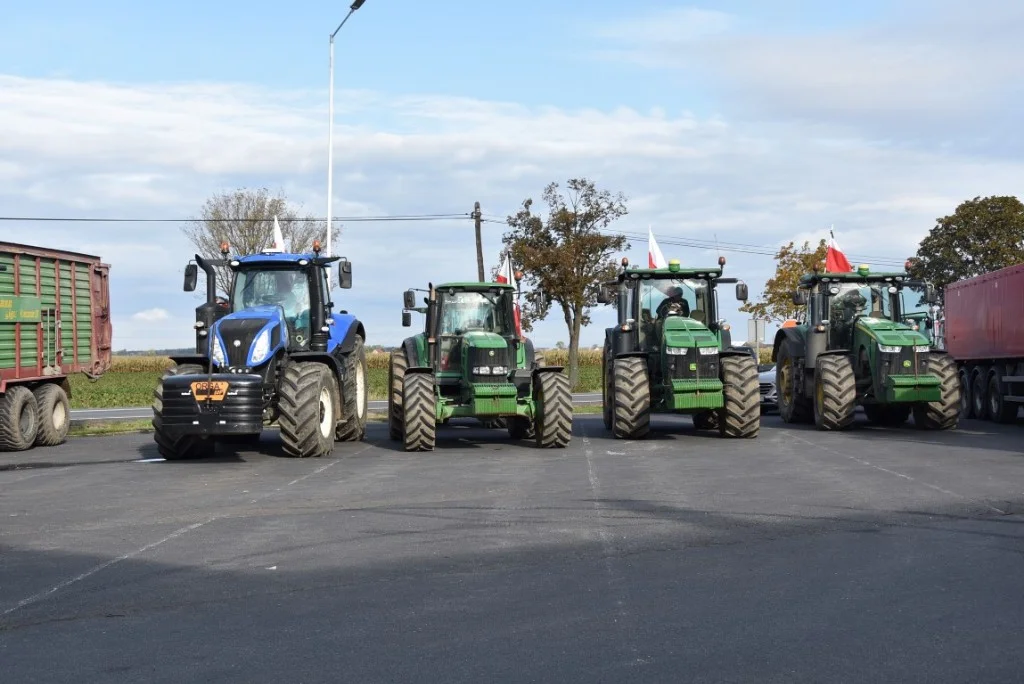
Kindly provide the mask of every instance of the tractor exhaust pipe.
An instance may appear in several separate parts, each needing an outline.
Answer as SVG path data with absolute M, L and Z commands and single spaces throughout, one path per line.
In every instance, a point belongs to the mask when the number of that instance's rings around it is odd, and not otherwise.
M 216 273 L 213 265 L 201 256 L 196 253 L 195 258 L 196 262 L 206 275 L 206 295 L 208 304 L 215 304 L 216 300 Z

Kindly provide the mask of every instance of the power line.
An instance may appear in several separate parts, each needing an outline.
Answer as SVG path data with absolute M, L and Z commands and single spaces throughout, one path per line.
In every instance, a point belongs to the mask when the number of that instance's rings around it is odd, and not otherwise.
M 14 217 L 0 216 L 0 221 L 13 222 L 79 222 L 102 223 L 183 223 L 190 222 L 213 223 L 248 222 L 252 223 L 263 222 L 271 222 L 274 218 L 239 218 L 209 219 L 187 218 L 182 219 L 164 218 L 108 218 L 86 217 Z M 376 216 L 349 216 L 335 217 L 333 221 L 344 222 L 387 222 L 410 221 L 427 221 L 465 219 L 471 218 L 470 213 L 394 215 Z M 292 222 L 320 222 L 326 220 L 314 217 L 304 217 L 287 219 Z

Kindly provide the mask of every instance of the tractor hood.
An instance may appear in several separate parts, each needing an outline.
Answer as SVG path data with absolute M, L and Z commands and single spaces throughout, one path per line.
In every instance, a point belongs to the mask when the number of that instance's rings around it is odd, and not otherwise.
M 507 340 L 501 336 L 495 333 L 480 331 L 468 331 L 463 336 L 464 344 L 468 347 L 482 348 L 487 349 L 503 349 L 507 348 L 508 344 Z
M 887 319 L 867 318 L 861 317 L 857 323 L 857 327 L 882 346 L 913 346 L 928 345 L 929 341 L 925 336 L 902 323 L 896 323 Z
M 229 314 L 220 319 L 212 326 L 210 355 L 215 365 L 224 368 L 253 368 L 261 365 L 273 357 L 277 350 L 288 344 L 288 330 L 284 322 L 284 310 L 279 306 L 259 306 Z
M 666 347 L 718 347 L 718 338 L 703 324 L 690 318 L 679 316 L 670 316 L 664 320 L 664 335 Z

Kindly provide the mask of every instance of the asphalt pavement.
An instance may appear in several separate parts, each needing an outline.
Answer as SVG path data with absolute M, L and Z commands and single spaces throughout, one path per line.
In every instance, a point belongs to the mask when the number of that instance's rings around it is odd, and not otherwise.
M 80 438 L 60 447 L 0 456 L 0 673 L 9 682 L 863 682 L 1014 682 L 1023 679 L 1024 456 L 1020 426 L 967 421 L 949 434 L 859 426 L 848 433 L 828 434 L 765 417 L 758 439 L 738 441 L 696 432 L 687 418 L 656 418 L 649 440 L 612 440 L 597 415 L 578 415 L 570 448 L 550 451 L 508 441 L 505 432 L 455 424 L 441 431 L 433 453 L 406 454 L 373 422 L 367 442 L 338 445 L 330 457 L 302 460 L 282 458 L 276 433 L 267 433 L 257 450 L 224 449 L 215 459 L 193 462 L 160 461 L 149 434 Z

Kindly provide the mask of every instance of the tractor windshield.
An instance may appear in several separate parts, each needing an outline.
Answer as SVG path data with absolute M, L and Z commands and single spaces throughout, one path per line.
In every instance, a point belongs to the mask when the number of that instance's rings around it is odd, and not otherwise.
M 893 307 L 892 296 L 888 291 L 889 285 L 885 283 L 865 283 L 833 283 L 828 290 L 830 301 L 829 312 L 830 320 L 835 324 L 848 324 L 858 316 L 893 320 Z
M 511 334 L 510 322 L 506 318 L 501 294 L 482 292 L 440 292 L 441 323 L 439 332 L 443 336 L 460 336 L 469 331 L 484 331 L 506 336 Z
M 709 302 L 707 281 L 702 279 L 651 279 L 640 281 L 640 312 L 642 324 L 652 324 L 669 316 L 675 315 L 688 317 L 704 324 L 708 323 Z
M 265 305 L 282 306 L 290 331 L 308 339 L 310 334 L 310 321 L 309 286 L 306 272 L 298 269 L 243 269 L 236 274 L 233 288 L 232 303 L 234 311 Z

